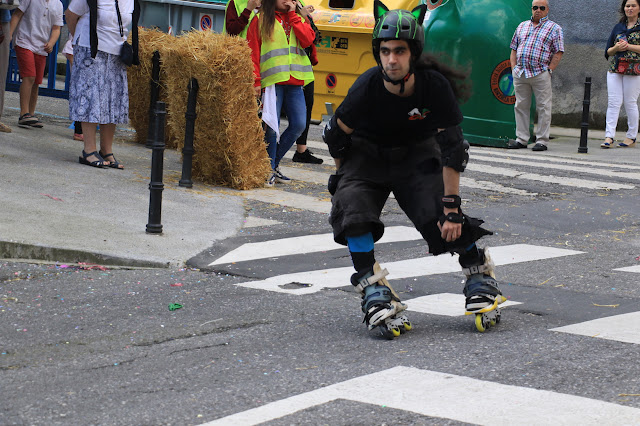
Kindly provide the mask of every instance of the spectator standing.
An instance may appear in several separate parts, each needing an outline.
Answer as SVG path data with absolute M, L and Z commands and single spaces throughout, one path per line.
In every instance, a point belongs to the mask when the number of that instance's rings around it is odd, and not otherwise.
M 628 126 L 625 140 L 619 143 L 619 147 L 630 147 L 635 145 L 638 132 L 639 113 L 637 104 L 640 93 L 640 23 L 638 19 L 640 12 L 640 5 L 637 0 L 623 0 L 620 8 L 621 18 L 618 24 L 612 29 L 605 51 L 605 57 L 609 60 L 610 66 L 607 74 L 608 106 L 606 117 L 606 124 L 605 139 L 601 146 L 603 148 L 609 148 L 613 146 L 620 108 L 623 103 L 627 114 Z
M 225 10 L 225 22 L 223 28 L 223 33 L 232 36 L 238 36 L 245 39 L 247 35 L 248 25 L 255 15 L 255 11 L 261 6 L 261 0 L 229 0 Z
M 296 141 L 296 151 L 291 159 L 295 162 L 317 164 L 322 164 L 323 160 L 314 156 L 311 151 L 307 148 L 307 140 L 311 119 L 312 110 L 314 101 L 314 89 L 315 91 L 314 80 L 303 88 L 306 110 L 306 125 L 304 130 L 300 136 Z M 310 15 L 314 10 L 313 5 L 304 5 L 299 1 L 297 1 L 299 12 L 303 18 L 309 22 L 316 35 L 313 43 L 308 47 L 305 50 L 310 60 L 312 67 L 318 64 L 317 54 L 315 44 L 319 42 L 319 32 L 313 23 L 313 20 Z
M 134 0 L 71 0 L 66 15 L 69 32 L 73 34 L 74 57 L 69 94 L 69 107 L 71 120 L 82 122 L 84 141 L 84 148 L 79 163 L 100 168 L 106 166 L 123 170 L 123 165 L 115 159 L 112 148 L 116 125 L 128 123 L 129 102 L 126 66 L 120 55 L 131 25 L 136 29 L 139 15 L 139 3 Z M 137 31 L 134 31 L 132 43 L 133 47 L 133 64 L 139 65 Z M 100 124 L 100 151 L 97 150 L 97 128 Z
M 263 119 L 267 124 L 266 135 L 267 151 L 271 161 L 272 173 L 266 182 L 266 186 L 273 186 L 275 182 L 288 183 L 292 180 L 279 171 L 279 163 L 305 128 L 306 114 L 303 87 L 313 81 L 314 77 L 310 61 L 304 49 L 314 43 L 315 33 L 310 25 L 302 20 L 301 16 L 296 13 L 296 4 L 294 0 L 264 0 L 259 12 L 249 25 L 247 39 L 252 52 L 252 59 L 254 67 L 256 97 L 261 95 L 261 88 L 265 90 L 263 101 Z M 279 139 L 279 119 L 283 106 L 289 120 L 288 126 Z
M 510 57 L 516 100 L 514 109 L 516 125 L 516 140 L 510 140 L 507 147 L 512 149 L 526 148 L 530 135 L 529 131 L 530 121 L 530 108 L 533 94 L 536 99 L 536 107 L 538 115 L 538 125 L 536 135 L 536 141 L 532 151 L 544 151 L 548 149 L 551 120 L 552 102 L 552 92 L 551 75 L 561 60 L 564 50 L 564 44 L 562 27 L 548 19 L 549 5 L 548 0 L 532 0 L 532 19 L 523 22 L 517 27 L 511 42 L 510 48 L 512 49 Z
M 63 48 L 62 52 L 65 56 L 69 62 L 69 66 L 72 67 L 73 65 L 73 50 L 72 41 L 73 35 L 69 33 L 69 37 Z M 82 131 L 81 122 L 75 120 L 74 125 L 74 132 L 73 139 L 79 141 L 84 141 Z
M 10 23 L 10 34 L 12 38 L 20 75 L 22 80 L 19 91 L 20 103 L 20 111 L 19 124 L 40 128 L 44 126 L 35 115 L 39 86 L 42 82 L 47 57 L 52 51 L 60 35 L 60 29 L 63 24 L 63 7 L 60 0 L 21 0 L 18 8 L 14 10 Z
M 6 84 L 6 79 L 8 68 L 10 49 L 10 23 L 11 15 L 8 9 L 0 10 L 0 86 L 0 119 L 3 112 L 5 88 Z M 0 122 L 0 132 L 11 133 L 11 128 L 8 126 Z

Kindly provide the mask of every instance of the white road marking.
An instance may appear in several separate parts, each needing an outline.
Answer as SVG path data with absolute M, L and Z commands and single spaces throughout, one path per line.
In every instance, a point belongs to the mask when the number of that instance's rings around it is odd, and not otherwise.
M 552 164 L 551 162 L 537 163 L 533 163 L 530 161 L 524 161 L 507 158 L 500 158 L 494 155 L 489 156 L 475 155 L 474 160 L 488 161 L 493 163 L 497 163 L 513 165 L 533 166 L 542 169 L 548 169 L 578 172 L 596 175 L 605 176 L 609 178 L 636 180 L 640 180 L 640 173 L 605 170 L 598 167 L 594 167 L 595 164 L 591 164 L 583 166 L 572 166 L 565 164 Z
M 350 282 L 350 277 L 353 272 L 353 267 L 317 270 L 275 276 L 264 280 L 235 284 L 244 287 L 283 293 L 300 295 L 318 292 L 325 288 L 336 288 L 343 287 Z M 461 271 L 457 257 L 445 254 L 437 257 L 432 256 L 388 263 L 381 265 L 390 271 L 389 280 L 457 272 Z M 522 244 L 490 248 L 491 258 L 497 266 L 573 255 L 584 253 L 578 251 Z M 284 288 L 287 284 L 300 283 L 298 288 Z
M 402 301 L 408 305 L 407 311 L 411 311 L 437 315 L 456 317 L 465 315 L 465 297 L 463 294 L 442 293 L 424 296 Z M 522 303 L 509 300 L 499 305 L 502 308 L 520 304 Z
M 229 263 L 268 258 L 272 258 L 297 254 L 305 254 L 324 251 L 340 249 L 345 249 L 345 247 L 334 242 L 332 233 L 310 235 L 272 240 L 245 244 L 217 259 L 208 265 L 210 266 L 218 264 Z M 421 234 L 412 227 L 396 226 L 386 228 L 383 236 L 377 243 L 399 242 L 403 241 L 422 240 Z
M 280 224 L 281 222 L 273 220 L 254 217 L 255 216 L 248 216 L 245 220 L 243 227 L 244 228 L 259 227 L 277 225 L 275 224 Z
M 634 266 L 626 267 L 614 269 L 615 271 L 619 271 L 636 273 L 640 273 L 640 265 L 636 265 Z
M 294 180 L 323 185 L 327 184 L 330 174 L 325 172 L 312 171 L 300 168 L 280 166 L 280 170 L 285 176 L 289 177 Z
M 550 329 L 553 331 L 617 341 L 636 344 L 640 344 L 640 311 L 631 313 L 612 316 L 561 327 Z
M 640 424 L 640 409 L 583 397 L 545 390 L 509 385 L 450 374 L 400 366 L 355 378 L 277 401 L 207 423 L 206 426 L 223 425 L 254 425 L 271 421 L 311 408 L 339 400 L 346 400 L 411 412 L 430 417 L 448 419 L 471 424 L 511 426 L 515 424 L 566 425 Z M 387 390 L 389 382 L 393 384 L 392 390 Z
M 587 179 L 573 178 L 551 175 L 543 175 L 532 173 L 525 173 L 517 170 L 501 167 L 496 167 L 483 164 L 477 164 L 471 163 L 467 166 L 467 170 L 471 170 L 477 172 L 490 174 L 514 178 L 521 180 L 530 180 L 567 186 L 591 189 L 609 189 L 613 190 L 624 189 L 634 189 L 635 185 L 588 180 Z
M 327 214 L 331 211 L 331 201 L 323 201 L 310 196 L 273 189 L 256 189 L 245 191 L 239 194 L 247 198 L 258 201 L 280 205 L 286 207 L 312 211 Z
M 488 191 L 498 192 L 508 194 L 520 195 L 525 196 L 537 196 L 538 193 L 531 192 L 524 190 L 515 188 L 507 187 L 503 185 L 493 182 L 487 181 L 480 181 L 469 178 L 464 177 L 460 176 L 460 186 L 470 188 L 480 189 Z
M 529 160 L 531 165 L 552 162 L 556 162 L 568 164 L 584 165 L 588 167 L 607 167 L 617 169 L 640 170 L 640 166 L 617 163 L 606 163 L 598 161 L 578 160 L 573 159 L 574 157 L 567 157 L 555 154 L 551 155 L 546 154 L 541 157 L 533 157 L 528 154 L 518 154 L 511 150 L 506 151 L 493 148 L 479 147 L 475 146 L 471 148 L 471 161 L 473 161 L 477 153 L 488 155 L 495 158 L 495 156 L 511 158 L 519 158 Z

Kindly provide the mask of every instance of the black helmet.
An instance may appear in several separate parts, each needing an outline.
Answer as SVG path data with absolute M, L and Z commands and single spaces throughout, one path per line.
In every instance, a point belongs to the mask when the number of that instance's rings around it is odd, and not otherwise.
M 381 42 L 387 40 L 407 40 L 414 60 L 418 58 L 422 52 L 424 45 L 424 32 L 422 25 L 427 9 L 427 6 L 423 4 L 416 7 L 410 12 L 406 10 L 398 9 L 389 11 L 387 7 L 380 0 L 375 0 L 374 5 L 374 17 L 376 22 L 373 32 L 372 46 L 374 58 L 379 65 L 380 61 L 379 51 Z

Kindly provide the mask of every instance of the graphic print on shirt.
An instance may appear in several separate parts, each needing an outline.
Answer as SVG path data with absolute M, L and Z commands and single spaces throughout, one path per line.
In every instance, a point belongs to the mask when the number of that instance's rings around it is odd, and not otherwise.
M 414 108 L 407 114 L 409 115 L 409 119 L 410 121 L 417 120 L 422 120 L 431 112 L 429 109 L 425 108 L 422 109 L 422 113 L 418 108 Z

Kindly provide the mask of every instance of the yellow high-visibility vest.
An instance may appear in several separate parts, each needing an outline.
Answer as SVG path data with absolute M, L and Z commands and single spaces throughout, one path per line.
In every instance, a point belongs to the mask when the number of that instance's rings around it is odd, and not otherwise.
M 234 0 L 234 4 L 238 18 L 242 13 L 246 9 L 248 4 L 248 0 Z M 248 29 L 249 25 L 256 14 L 252 10 L 247 24 L 245 27 L 237 36 L 246 39 Z M 228 34 L 226 30 L 226 22 L 227 10 L 229 6 L 229 2 L 228 1 L 225 11 L 225 20 L 223 26 L 223 34 Z
M 271 40 L 262 40 L 260 56 L 261 87 L 266 87 L 278 83 L 287 81 L 292 77 L 304 81 L 305 86 L 314 80 L 313 70 L 309 59 L 304 49 L 299 44 L 292 28 L 288 40 L 282 24 L 276 18 L 276 22 Z

